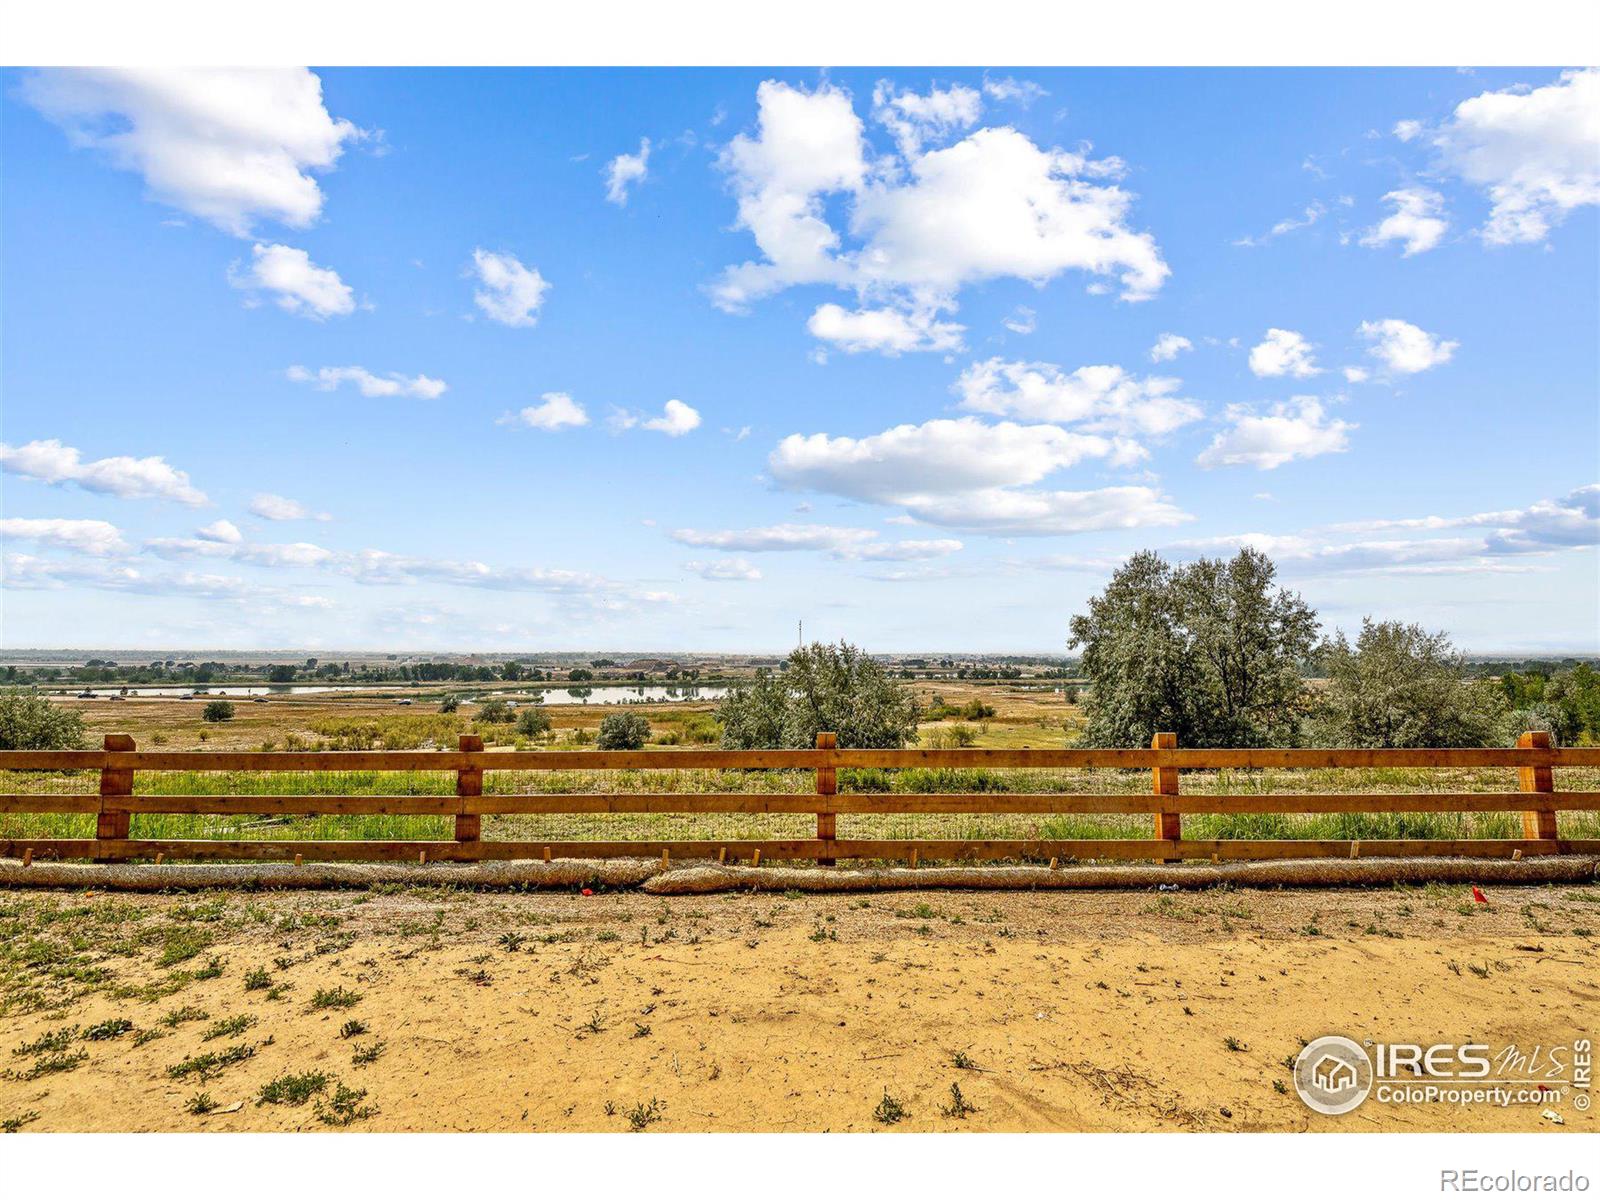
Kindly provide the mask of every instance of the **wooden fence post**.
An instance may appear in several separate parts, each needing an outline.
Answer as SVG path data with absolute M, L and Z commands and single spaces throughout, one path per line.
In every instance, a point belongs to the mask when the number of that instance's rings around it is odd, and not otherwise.
M 1556 839 L 1558 835 L 1556 812 L 1552 804 L 1523 812 L 1523 837 L 1530 839 Z M 1519 790 L 1524 792 L 1549 794 L 1554 792 L 1553 769 L 1548 766 L 1518 768 Z M 1518 749 L 1551 749 L 1551 738 L 1547 731 L 1526 731 L 1519 736 L 1517 744 Z
M 819 767 L 816 772 L 816 793 L 820 796 L 833 796 L 837 794 L 837 773 L 834 767 Z M 836 838 L 836 814 L 819 812 L 817 816 L 816 835 L 819 840 L 830 842 Z M 836 734 L 831 732 L 819 732 L 816 736 L 815 747 L 819 750 L 831 750 L 836 748 L 837 742 Z M 818 866 L 835 866 L 836 858 L 830 857 L 818 857 Z
M 457 797 L 462 798 L 481 796 L 483 791 L 483 769 L 479 765 L 459 768 L 457 774 Z M 480 839 L 482 817 L 478 814 L 471 814 L 461 811 L 455 816 L 455 840 L 459 843 L 477 843 Z M 464 753 L 480 752 L 485 748 L 481 736 L 464 734 L 459 736 L 458 749 Z
M 100 775 L 99 791 L 101 799 L 96 824 L 96 841 L 126 841 L 130 838 L 131 816 L 127 809 L 116 807 L 115 798 L 131 796 L 133 791 L 133 771 L 129 768 L 103 768 Z M 127 734 L 108 734 L 104 736 L 103 749 L 108 752 L 133 752 L 136 748 L 135 740 Z M 96 861 L 103 862 L 117 861 L 125 856 L 120 853 L 97 856 Z M 107 799 L 114 801 L 108 808 Z
M 1181 840 L 1181 815 L 1176 811 L 1168 811 L 1165 807 L 1154 816 L 1154 835 L 1158 840 Z M 1175 796 L 1179 794 L 1179 772 L 1176 767 L 1158 767 L 1152 769 L 1153 792 L 1159 796 Z M 1156 750 L 1176 749 L 1176 733 L 1158 732 L 1152 736 L 1151 749 Z M 1177 858 L 1165 858 L 1164 862 L 1177 862 Z

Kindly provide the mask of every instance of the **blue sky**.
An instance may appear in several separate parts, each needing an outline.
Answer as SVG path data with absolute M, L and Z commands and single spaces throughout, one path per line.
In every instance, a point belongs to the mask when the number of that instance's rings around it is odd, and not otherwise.
M 886 650 L 1062 651 L 1069 617 L 1129 552 L 1156 547 L 1177 558 L 1259 544 L 1334 627 L 1371 615 L 1424 622 L 1478 651 L 1600 649 L 1600 244 L 1600 84 L 1595 73 L 1548 70 L 990 70 L 337 70 L 254 72 L 4 72 L 1 122 L 4 645 L 482 649 L 601 647 L 778 650 L 795 630 Z

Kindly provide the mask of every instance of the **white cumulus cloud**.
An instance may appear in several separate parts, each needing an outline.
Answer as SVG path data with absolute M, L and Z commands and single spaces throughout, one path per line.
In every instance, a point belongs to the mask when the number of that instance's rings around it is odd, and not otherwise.
M 502 424 L 516 424 L 535 429 L 554 432 L 566 428 L 580 427 L 589 424 L 589 417 L 581 404 L 573 400 L 569 394 L 561 392 L 546 392 L 541 395 L 541 402 L 537 405 L 524 407 L 516 413 L 501 419 Z
M 1116 365 L 1085 366 L 1067 374 L 1051 363 L 1006 362 L 997 357 L 970 365 L 961 375 L 953 389 L 961 396 L 961 407 L 973 411 L 1057 424 L 1081 423 L 1089 431 L 1136 435 L 1163 435 L 1202 416 L 1199 404 L 1174 394 L 1181 385 L 1178 379 L 1158 377 L 1137 378 Z
M 709 581 L 756 581 L 762 579 L 762 573 L 758 568 L 744 559 L 734 558 L 725 560 L 705 561 L 691 561 L 683 564 L 685 569 Z
M 1358 333 L 1372 344 L 1368 352 L 1385 364 L 1390 371 L 1400 374 L 1414 374 L 1448 362 L 1460 343 L 1441 339 L 1406 321 L 1391 318 L 1364 322 L 1358 327 Z
M 1231 405 L 1225 414 L 1230 424 L 1195 460 L 1203 467 L 1246 466 L 1269 471 L 1292 461 L 1346 450 L 1348 443 L 1348 433 L 1357 426 L 1328 416 L 1316 397 L 1296 397 L 1289 401 L 1275 405 L 1263 415 L 1246 405 Z
M 1114 158 L 1091 160 L 1086 150 L 1045 149 L 1010 127 L 978 128 L 949 145 L 935 144 L 976 123 L 982 103 L 970 88 L 935 89 L 924 95 L 880 87 L 874 113 L 896 136 L 898 151 L 876 155 L 848 92 L 827 83 L 810 92 L 771 80 L 759 85 L 757 130 L 734 137 L 719 160 L 738 203 L 737 226 L 752 234 L 762 258 L 729 268 L 711 290 L 713 301 L 728 311 L 740 311 L 757 299 L 800 284 L 828 284 L 855 292 L 865 307 L 915 313 L 951 311 L 962 286 L 1008 276 L 1042 284 L 1071 269 L 1121 280 L 1124 299 L 1139 300 L 1154 295 L 1170 272 L 1151 236 L 1128 227 L 1133 197 L 1114 183 L 1124 166 Z M 827 206 L 836 198 L 842 210 L 837 225 Z
M 489 319 L 511 327 L 531 327 L 536 324 L 538 313 L 551 286 L 536 269 L 525 265 L 512 255 L 496 253 L 479 248 L 474 250 L 471 270 L 481 287 L 474 293 L 474 303 Z
M 117 67 L 37 71 L 24 78 L 21 92 L 28 102 L 65 130 L 74 144 L 104 152 L 116 167 L 140 174 L 151 197 L 240 237 L 249 236 L 254 222 L 262 217 L 294 227 L 307 227 L 320 213 L 324 197 L 313 174 L 331 169 L 347 144 L 365 136 L 352 122 L 331 117 L 324 104 L 320 79 L 306 68 L 223 68 Z
M 104 521 L 88 519 L 22 518 L 0 518 L 0 539 L 25 541 L 93 556 L 108 556 L 124 552 L 128 548 L 116 526 Z
M 1264 340 L 1251 349 L 1249 357 L 1249 367 L 1257 377 L 1275 377 L 1288 375 L 1297 378 L 1304 378 L 1320 373 L 1312 354 L 1313 346 L 1298 332 L 1270 327 Z
M 310 384 L 320 391 L 333 391 L 346 382 L 354 385 L 363 397 L 413 397 L 425 399 L 436 399 L 449 389 L 444 381 L 419 374 L 410 378 L 396 371 L 380 376 L 360 366 L 336 367 L 325 367 L 312 371 L 296 364 L 287 369 L 286 375 L 291 381 Z
M 73 484 L 88 491 L 131 499 L 154 498 L 171 500 L 194 508 L 210 503 L 205 494 L 192 485 L 187 474 L 170 466 L 160 455 L 141 458 L 117 456 L 84 462 L 78 449 L 66 446 L 55 438 L 14 446 L 0 443 L 0 466 L 5 472 L 51 484 Z
M 1384 200 L 1395 210 L 1361 236 L 1361 245 L 1379 247 L 1391 242 L 1403 242 L 1402 257 L 1409 257 L 1437 247 L 1448 228 L 1448 221 L 1443 217 L 1444 197 L 1430 188 L 1400 188 L 1385 195 Z
M 631 187 L 646 180 L 648 176 L 648 161 L 651 150 L 651 144 L 649 138 L 641 138 L 638 154 L 620 154 L 610 160 L 604 171 L 607 186 L 606 197 L 609 202 L 622 206 L 626 205 Z
M 280 495 L 269 493 L 260 493 L 255 496 L 249 506 L 249 511 L 254 515 L 266 520 L 277 521 L 310 520 L 326 521 L 331 519 L 328 513 L 315 513 L 300 502 Z
M 662 433 L 670 437 L 680 437 L 699 427 L 702 422 L 701 414 L 691 406 L 677 399 L 669 399 L 665 404 L 661 416 L 647 417 L 634 410 L 614 409 L 609 418 L 609 425 L 618 432 L 636 428 L 641 428 Z
M 229 272 L 230 283 L 242 290 L 269 292 L 278 306 L 291 314 L 319 320 L 332 316 L 350 315 L 356 308 L 353 290 L 343 282 L 335 270 L 315 265 L 305 250 L 279 244 L 265 245 L 258 243 L 252 247 L 252 257 L 249 264 L 236 264 Z
M 1600 69 L 1564 71 L 1557 82 L 1540 88 L 1486 92 L 1462 102 L 1431 138 L 1446 169 L 1486 192 L 1492 207 L 1479 236 L 1492 245 L 1540 242 L 1575 209 L 1600 203 Z
M 1186 337 L 1171 333 L 1161 333 L 1149 352 L 1149 357 L 1152 362 L 1172 361 L 1181 353 L 1192 350 L 1193 342 Z
M 961 348 L 964 326 L 940 321 L 933 310 L 906 311 L 890 307 L 849 311 L 835 303 L 825 303 L 817 308 L 808 322 L 808 330 L 815 337 L 849 353 L 876 351 L 892 356 L 915 351 L 950 351 Z

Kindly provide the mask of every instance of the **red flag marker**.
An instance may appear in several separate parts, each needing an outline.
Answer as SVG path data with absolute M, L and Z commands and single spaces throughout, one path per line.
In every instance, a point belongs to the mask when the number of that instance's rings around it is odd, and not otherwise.
M 1478 903 L 1488 903 L 1486 896 L 1476 885 L 1471 888 L 1474 901 Z

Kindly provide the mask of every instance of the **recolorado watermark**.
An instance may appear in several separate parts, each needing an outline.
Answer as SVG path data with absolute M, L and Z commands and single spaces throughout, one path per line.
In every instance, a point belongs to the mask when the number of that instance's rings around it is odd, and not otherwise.
M 1470 1168 L 1440 1169 L 1440 1193 L 1487 1194 L 1578 1194 L 1588 1192 L 1591 1184 L 1588 1175 L 1572 1170 L 1560 1173 L 1505 1171 L 1486 1171 Z
M 1370 1100 L 1382 1104 L 1437 1104 L 1496 1107 L 1539 1106 L 1544 1116 L 1560 1122 L 1564 1106 L 1581 1113 L 1590 1109 L 1593 1078 L 1593 1046 L 1590 1039 L 1578 1038 L 1569 1043 L 1525 1047 L 1511 1042 L 1497 1047 L 1482 1043 L 1446 1043 L 1360 1042 L 1332 1034 L 1309 1042 L 1296 1058 L 1293 1072 L 1296 1091 L 1310 1109 L 1332 1117 L 1348 1113 Z

